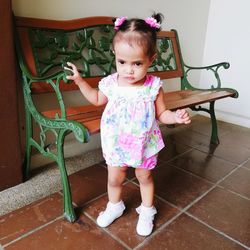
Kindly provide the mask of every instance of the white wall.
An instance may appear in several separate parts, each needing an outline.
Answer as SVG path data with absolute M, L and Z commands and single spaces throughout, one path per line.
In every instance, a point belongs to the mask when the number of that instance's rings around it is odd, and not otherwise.
M 250 0 L 219 0 L 221 1 L 211 0 L 208 22 L 207 33 L 203 60 L 203 64 L 206 65 L 216 62 L 226 61 L 230 62 L 231 67 L 227 70 L 221 70 L 222 82 L 225 82 L 224 87 L 232 87 L 239 91 L 239 98 L 237 99 L 228 98 L 216 102 L 216 110 L 217 118 L 229 122 L 248 127 L 250 127 L 250 82 L 249 78 L 250 38 L 250 30 L 249 26 L 250 22 L 250 17 L 249 13 L 250 7 Z M 207 74 L 204 73 L 201 77 L 200 86 L 204 87 L 208 80 Z

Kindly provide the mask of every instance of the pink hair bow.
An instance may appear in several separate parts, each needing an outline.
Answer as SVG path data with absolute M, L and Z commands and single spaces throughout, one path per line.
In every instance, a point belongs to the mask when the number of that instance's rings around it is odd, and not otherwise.
M 114 29 L 116 30 L 120 29 L 119 28 L 124 22 L 127 18 L 128 17 L 123 16 L 121 17 L 116 18 L 116 21 L 114 23 Z
M 152 17 L 149 17 L 144 20 L 148 25 L 149 25 L 154 28 L 159 29 L 161 25 L 160 26 L 160 22 L 159 24 L 156 19 Z

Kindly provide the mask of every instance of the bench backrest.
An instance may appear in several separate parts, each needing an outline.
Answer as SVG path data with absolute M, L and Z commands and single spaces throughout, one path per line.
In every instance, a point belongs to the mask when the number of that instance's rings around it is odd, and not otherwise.
M 66 84 L 63 76 L 62 63 L 68 61 L 75 63 L 82 74 L 93 87 L 97 87 L 99 80 L 103 77 L 115 71 L 114 55 L 112 48 L 112 40 L 114 32 L 112 18 L 113 17 L 100 16 L 62 21 L 58 21 L 20 17 L 15 17 L 15 22 L 17 31 L 16 42 L 19 62 L 23 75 L 31 80 L 32 89 L 32 93 L 52 92 L 51 84 L 44 84 L 44 81 L 48 83 L 49 79 L 60 81 L 60 90 L 72 90 L 78 88 L 73 84 Z M 151 73 L 165 79 L 179 77 L 183 77 L 183 71 L 181 54 L 176 30 L 164 31 L 158 32 L 157 53 L 157 58 L 150 68 Z

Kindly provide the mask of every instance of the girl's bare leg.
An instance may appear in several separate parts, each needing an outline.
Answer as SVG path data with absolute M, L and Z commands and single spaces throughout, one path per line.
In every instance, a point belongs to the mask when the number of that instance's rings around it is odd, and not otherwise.
M 139 217 L 136 228 L 137 233 L 142 236 L 147 236 L 151 234 L 153 229 L 153 225 L 154 217 L 157 212 L 156 208 L 153 206 L 154 190 L 154 184 L 152 175 L 150 170 L 137 168 L 135 172 L 138 180 L 140 184 L 140 189 L 142 201 L 142 203 L 136 210 L 139 215 Z
M 153 206 L 154 192 L 154 183 L 153 178 L 151 174 L 151 170 L 136 168 L 135 171 L 135 173 L 140 185 L 140 191 L 142 200 L 142 204 L 146 207 L 151 207 Z
M 122 185 L 124 181 L 125 180 L 127 167 L 114 167 L 108 166 L 108 186 L 107 184 L 108 192 L 108 197 L 110 202 L 115 204 L 121 201 L 122 187 Z

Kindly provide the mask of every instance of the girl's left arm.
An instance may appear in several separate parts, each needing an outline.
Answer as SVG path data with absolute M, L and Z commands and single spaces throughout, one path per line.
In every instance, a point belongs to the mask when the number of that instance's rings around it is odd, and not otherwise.
M 191 121 L 189 114 L 186 110 L 187 109 L 179 109 L 175 111 L 167 110 L 164 101 L 164 93 L 162 88 L 160 88 L 159 93 L 157 97 L 155 102 L 156 112 L 156 118 L 162 123 L 167 124 L 171 124 L 180 123 L 189 124 Z

